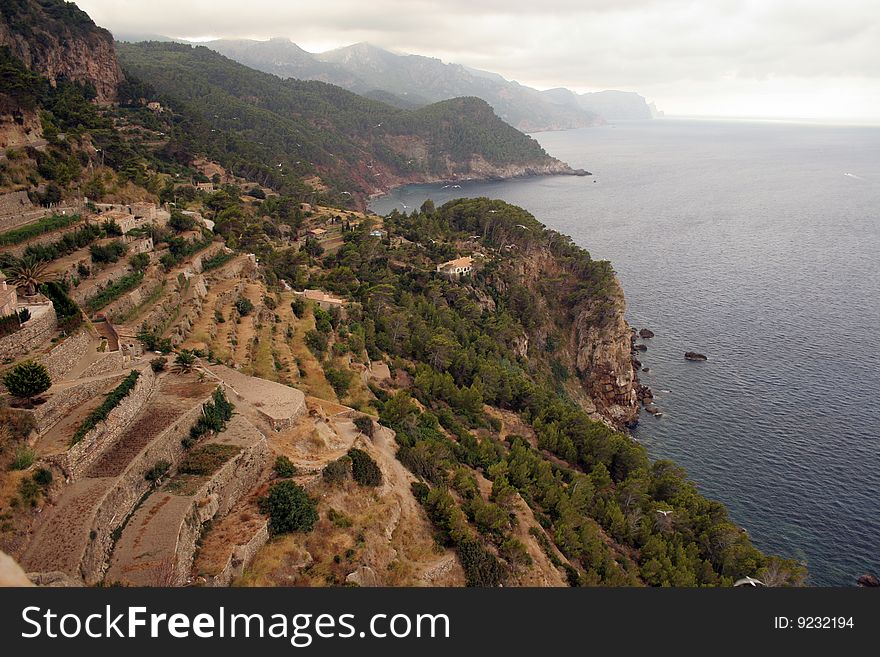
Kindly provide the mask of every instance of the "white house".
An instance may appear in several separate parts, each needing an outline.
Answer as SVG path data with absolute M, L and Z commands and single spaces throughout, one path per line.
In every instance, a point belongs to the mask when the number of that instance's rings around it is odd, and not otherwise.
M 436 271 L 443 276 L 449 278 L 456 278 L 471 274 L 473 267 L 473 257 L 466 256 L 442 263 L 437 266 Z

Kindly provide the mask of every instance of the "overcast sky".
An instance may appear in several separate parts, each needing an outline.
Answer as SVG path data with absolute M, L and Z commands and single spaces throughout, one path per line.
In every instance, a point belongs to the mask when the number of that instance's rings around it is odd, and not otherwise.
M 542 89 L 563 85 L 577 91 L 616 89 L 638 91 L 671 115 L 794 117 L 832 119 L 880 119 L 880 0 L 248 0 L 75 0 L 98 24 L 118 33 L 148 33 L 195 39 L 288 37 L 312 53 L 364 41 L 398 51 L 426 55 L 488 70 Z

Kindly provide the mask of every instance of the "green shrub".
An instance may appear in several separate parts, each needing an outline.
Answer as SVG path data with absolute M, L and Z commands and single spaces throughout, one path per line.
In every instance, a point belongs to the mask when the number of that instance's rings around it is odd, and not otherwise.
M 18 331 L 21 327 L 22 322 L 19 315 L 13 313 L 0 317 L 0 337 L 4 337 L 12 334 Z
M 187 372 L 191 371 L 196 361 L 196 354 L 192 351 L 187 349 L 183 349 L 176 355 L 175 364 L 178 369 L 183 372 Z
M 144 346 L 147 351 L 159 351 L 165 354 L 170 353 L 173 349 L 170 339 L 161 337 L 159 333 L 153 332 L 146 329 L 142 329 L 137 336 Z
M 327 464 L 322 471 L 322 475 L 325 482 L 332 485 L 341 483 L 347 479 L 351 473 L 351 461 L 350 457 L 344 456 Z
M 92 261 L 99 264 L 104 263 L 115 263 L 127 252 L 128 248 L 123 242 L 116 240 L 106 244 L 92 244 L 89 248 Z
M 327 380 L 330 384 L 339 399 L 343 398 L 349 390 L 353 374 L 350 370 L 343 368 L 338 368 L 324 365 L 324 373 Z
M 244 297 L 239 297 L 234 304 L 236 309 L 241 316 L 246 316 L 252 312 L 254 308 L 253 304 L 248 298 Z
M 314 330 L 309 330 L 305 333 L 304 340 L 306 345 L 316 357 L 320 357 L 327 350 L 328 340 L 326 336 Z
M 137 287 L 143 279 L 144 275 L 144 271 L 135 271 L 119 278 L 91 298 L 86 301 L 86 307 L 90 312 L 94 312 L 102 308 L 118 298 L 127 292 Z
M 167 223 L 168 227 L 177 232 L 185 232 L 194 229 L 196 224 L 195 218 L 190 215 L 183 214 L 180 210 L 172 210 L 171 215 Z
M 209 271 L 213 269 L 218 268 L 225 264 L 234 258 L 236 254 L 233 252 L 221 251 L 214 255 L 202 260 L 202 271 Z
M 70 226 L 81 220 L 78 215 L 55 215 L 7 232 L 0 234 L 0 246 L 19 244 L 28 240 L 34 237 Z
M 132 370 L 126 378 L 113 390 L 107 394 L 101 405 L 89 414 L 76 431 L 71 441 L 71 445 L 78 443 L 86 434 L 107 418 L 109 414 L 131 391 L 134 387 L 141 373 L 136 370 Z
M 150 361 L 152 371 L 155 373 L 159 373 L 165 370 L 167 365 L 167 358 L 163 357 L 157 357 Z
M 297 472 L 296 467 L 287 456 L 280 455 L 275 459 L 274 469 L 278 477 L 283 478 L 289 478 L 295 476 Z
M 202 414 L 190 430 L 187 446 L 194 444 L 200 437 L 210 432 L 219 433 L 225 430 L 226 424 L 233 416 L 234 405 L 228 401 L 222 389 L 218 387 L 214 392 L 211 401 L 205 403 L 202 408 Z
M 79 307 L 67 294 L 65 287 L 57 281 L 50 281 L 40 287 L 40 291 L 53 302 L 54 309 L 58 320 L 58 328 L 70 334 L 82 324 L 82 313 Z
M 293 314 L 299 319 L 303 318 L 305 314 L 306 310 L 306 304 L 303 298 L 298 296 L 290 304 Z
M 149 266 L 150 258 L 148 254 L 144 253 L 139 253 L 129 257 L 129 264 L 132 269 L 136 271 L 144 271 Z
M 359 485 L 373 487 L 381 485 L 382 481 L 382 473 L 376 462 L 365 451 L 355 448 L 351 448 L 347 453 L 352 463 L 352 477 Z
M 42 467 L 37 469 L 33 476 L 34 481 L 42 487 L 46 488 L 51 485 L 53 478 L 53 474 L 48 468 Z
M 144 478 L 148 481 L 153 482 L 159 479 L 167 473 L 171 466 L 169 462 L 165 460 L 159 460 L 145 473 Z
M 10 467 L 11 470 L 24 470 L 30 467 L 36 459 L 36 451 L 28 445 L 23 444 L 18 446 L 17 445 Z
M 353 520 L 347 515 L 332 508 L 330 508 L 327 513 L 327 518 L 331 523 L 340 528 L 347 528 L 353 526 Z
M 298 531 L 307 532 L 312 530 L 318 518 L 315 502 L 309 497 L 304 489 L 292 481 L 286 480 L 274 484 L 270 487 L 267 495 L 260 499 L 259 505 L 262 512 L 269 515 L 269 530 L 272 535 L 276 535 Z
M 47 369 L 44 365 L 35 361 L 28 360 L 18 364 L 3 376 L 3 381 L 11 395 L 27 400 L 30 405 L 32 398 L 51 388 L 51 379 Z
M 204 476 L 210 475 L 217 471 L 224 464 L 241 451 L 237 446 L 212 443 L 194 449 L 187 454 L 178 467 L 178 472 L 182 474 L 188 474 Z
M 313 314 L 315 321 L 316 330 L 322 333 L 327 334 L 331 333 L 333 329 L 330 313 L 317 306 L 313 309 Z
M 425 484 L 422 482 L 416 481 L 411 483 L 411 491 L 416 500 L 420 503 L 424 504 L 431 489 Z
M 502 583 L 504 573 L 502 565 L 494 555 L 486 549 L 479 540 L 471 538 L 457 542 L 456 551 L 466 576 L 466 585 L 470 587 L 495 587 Z
M 372 419 L 365 415 L 355 417 L 354 423 L 357 429 L 367 437 L 372 438 L 374 434 L 374 423 Z

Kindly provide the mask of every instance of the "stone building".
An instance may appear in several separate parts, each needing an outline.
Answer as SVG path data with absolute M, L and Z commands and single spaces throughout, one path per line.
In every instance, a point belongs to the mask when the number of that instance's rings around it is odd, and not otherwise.
M 442 263 L 437 266 L 436 271 L 442 276 L 452 279 L 456 279 L 462 276 L 469 275 L 473 269 L 473 257 L 466 256 Z
M 5 275 L 0 270 L 0 317 L 15 314 L 18 308 L 17 292 L 16 287 L 7 283 Z

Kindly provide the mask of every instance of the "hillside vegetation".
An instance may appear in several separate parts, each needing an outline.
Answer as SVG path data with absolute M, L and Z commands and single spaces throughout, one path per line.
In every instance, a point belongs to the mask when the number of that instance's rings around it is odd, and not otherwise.
M 153 88 L 175 112 L 186 117 L 185 147 L 206 154 L 231 170 L 276 188 L 288 181 L 317 174 L 341 191 L 371 192 L 397 179 L 430 180 L 469 174 L 475 156 L 498 168 L 511 165 L 524 167 L 559 166 L 535 141 L 501 121 L 484 101 L 473 98 L 456 99 L 412 111 L 402 110 L 317 81 L 282 80 L 244 67 L 206 48 L 170 43 L 118 44 L 120 58 L 127 73 Z

